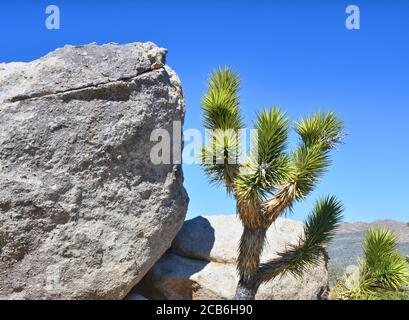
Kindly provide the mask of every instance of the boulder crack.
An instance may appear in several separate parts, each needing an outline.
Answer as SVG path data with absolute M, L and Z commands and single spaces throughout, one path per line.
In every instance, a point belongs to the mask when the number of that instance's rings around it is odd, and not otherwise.
M 29 100 L 39 98 L 62 95 L 78 92 L 89 89 L 99 89 L 100 87 L 113 84 L 114 85 L 126 82 L 130 82 L 140 77 L 141 76 L 160 69 L 164 69 L 164 65 L 156 67 L 153 67 L 136 75 L 128 77 L 119 78 L 115 80 L 110 80 L 105 82 L 101 82 L 96 84 L 90 84 L 74 88 L 63 90 L 59 90 L 51 92 L 52 91 L 43 91 L 30 94 L 26 95 L 18 95 L 5 100 L 6 103 L 11 103 Z

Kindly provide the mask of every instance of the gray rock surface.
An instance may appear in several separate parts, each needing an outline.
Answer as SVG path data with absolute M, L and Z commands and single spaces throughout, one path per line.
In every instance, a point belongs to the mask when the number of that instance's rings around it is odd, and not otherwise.
M 151 43 L 134 43 L 125 45 L 109 44 L 105 45 L 67 46 L 33 62 L 0 64 L 0 297 L 10 299 L 123 299 L 168 248 L 183 223 L 189 199 L 184 189 L 181 165 L 173 164 L 154 165 L 150 160 L 151 147 L 158 142 L 150 142 L 150 132 L 156 128 L 168 129 L 171 134 L 173 121 L 183 121 L 184 115 L 183 95 L 178 77 L 165 63 L 166 50 Z
M 237 248 L 242 230 L 241 224 L 235 216 L 211 216 L 207 217 L 199 217 L 186 221 L 173 243 L 171 248 L 155 265 L 143 280 L 134 290 L 151 299 L 193 299 L 197 300 L 218 299 L 231 299 L 234 295 L 238 279 L 235 267 Z M 285 275 L 261 286 L 255 299 L 275 299 L 279 300 L 290 299 L 320 299 L 325 295 L 328 287 L 328 273 L 324 256 L 321 263 L 312 270 L 308 271 L 302 278 L 297 279 L 289 275 Z M 295 244 L 303 230 L 303 223 L 281 218 L 272 225 L 267 234 L 267 241 L 263 252 L 262 261 L 275 257 L 277 252 L 284 251 L 289 244 Z

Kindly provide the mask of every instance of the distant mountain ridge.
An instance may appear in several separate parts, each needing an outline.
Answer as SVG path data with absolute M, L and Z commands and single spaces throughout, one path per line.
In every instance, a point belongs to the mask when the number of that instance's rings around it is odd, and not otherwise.
M 340 226 L 333 240 L 328 247 L 328 252 L 330 257 L 329 266 L 331 270 L 343 271 L 347 266 L 352 264 L 357 265 L 358 258 L 362 255 L 362 242 L 366 231 L 373 228 L 384 227 L 393 231 L 398 235 L 399 244 L 398 245 L 398 250 L 405 255 L 409 255 L 409 226 L 405 223 L 392 220 L 377 220 L 371 223 L 362 222 L 344 223 Z

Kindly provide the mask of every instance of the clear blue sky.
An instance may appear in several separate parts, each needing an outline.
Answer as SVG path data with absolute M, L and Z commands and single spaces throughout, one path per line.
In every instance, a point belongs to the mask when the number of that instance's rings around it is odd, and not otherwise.
M 151 41 L 169 49 L 168 62 L 179 74 L 184 86 L 187 105 L 186 128 L 201 128 L 199 100 L 205 91 L 208 74 L 216 66 L 229 65 L 239 72 L 242 78 L 242 107 L 249 126 L 256 111 L 263 106 L 277 105 L 287 110 L 289 115 L 295 119 L 319 109 L 335 110 L 346 122 L 349 135 L 345 143 L 335 154 L 332 168 L 309 199 L 295 208 L 294 218 L 301 220 L 310 209 L 315 198 L 322 194 L 335 194 L 344 201 L 347 221 L 391 218 L 409 222 L 409 141 L 409 1 L 335 1 L 141 1 L 120 0 L 112 1 L 17 1 L 5 0 L 0 2 L 0 62 L 30 61 L 66 44 Z M 185 182 L 190 198 L 189 217 L 201 214 L 226 214 L 235 212 L 233 201 L 225 197 L 224 191 L 209 187 L 201 169 L 194 166 L 185 166 Z M 358 4 L 361 10 L 361 31 L 350 31 L 345 28 L 345 8 L 350 4 Z M 45 6 L 55 4 L 61 8 L 61 30 L 50 31 L 45 28 Z

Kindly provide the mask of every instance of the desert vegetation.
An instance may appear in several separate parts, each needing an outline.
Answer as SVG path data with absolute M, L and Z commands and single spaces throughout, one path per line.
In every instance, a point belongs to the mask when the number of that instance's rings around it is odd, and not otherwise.
M 283 111 L 276 107 L 262 109 L 253 123 L 259 134 L 254 138 L 250 154 L 244 162 L 238 164 L 239 146 L 238 131 L 244 127 L 244 122 L 240 112 L 239 99 L 240 82 L 238 74 L 227 67 L 215 71 L 211 74 L 207 92 L 202 99 L 203 121 L 204 127 L 212 132 L 209 142 L 203 148 L 201 154 L 203 168 L 212 184 L 224 184 L 228 194 L 236 200 L 236 208 L 237 214 L 243 225 L 243 232 L 240 241 L 237 268 L 240 278 L 234 299 L 253 299 L 260 285 L 284 273 L 299 276 L 308 268 L 321 261 L 324 254 L 324 245 L 330 241 L 342 218 L 343 205 L 333 196 L 326 196 L 317 201 L 310 215 L 306 218 L 304 233 L 295 245 L 289 245 L 287 251 L 278 253 L 278 257 L 265 263 L 260 263 L 260 258 L 264 245 L 266 232 L 276 219 L 290 211 L 294 203 L 307 197 L 330 165 L 330 151 L 342 141 L 344 124 L 333 112 L 319 112 L 301 119 L 295 123 L 294 128 L 299 137 L 299 145 L 292 151 L 288 152 L 288 143 L 291 126 L 289 119 Z
M 363 244 L 363 256 L 359 262 L 359 266 L 346 274 L 338 280 L 330 295 L 330 299 L 353 300 L 409 300 L 409 292 L 407 287 L 409 284 L 409 263 L 408 258 L 404 256 L 396 250 L 397 241 L 397 237 L 393 232 L 383 228 L 378 228 L 367 231 Z

